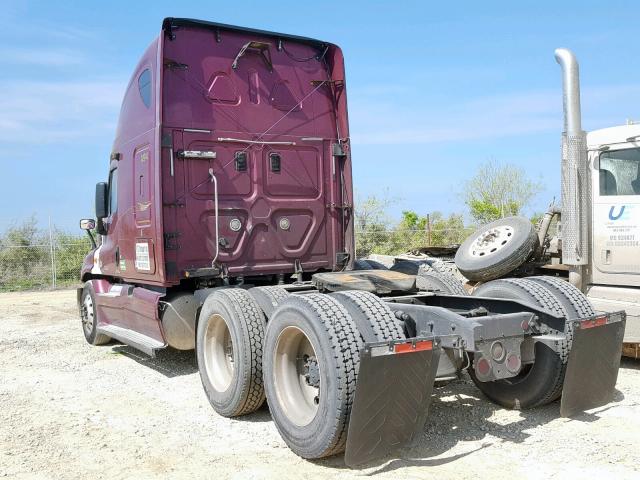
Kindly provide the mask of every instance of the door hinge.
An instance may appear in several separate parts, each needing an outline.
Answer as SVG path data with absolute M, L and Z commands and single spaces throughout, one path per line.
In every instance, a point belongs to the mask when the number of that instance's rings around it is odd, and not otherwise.
M 352 206 L 348 204 L 342 204 L 330 203 L 326 205 L 326 208 L 333 209 L 339 209 L 343 210 L 348 211 L 352 209 Z

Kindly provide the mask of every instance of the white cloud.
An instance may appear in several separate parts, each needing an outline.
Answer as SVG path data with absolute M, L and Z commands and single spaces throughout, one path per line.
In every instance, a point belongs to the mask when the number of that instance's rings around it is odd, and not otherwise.
M 0 57 L 5 64 L 35 65 L 49 67 L 59 67 L 82 64 L 85 60 L 84 55 L 76 51 L 65 49 L 33 48 L 0 48 Z
M 111 80 L 54 82 L 34 81 L 20 82 L 16 81 L 0 83 L 0 142 L 7 144 L 43 144 L 86 137 L 93 138 L 105 133 L 113 134 L 120 105 L 126 83 L 125 79 L 109 79 Z

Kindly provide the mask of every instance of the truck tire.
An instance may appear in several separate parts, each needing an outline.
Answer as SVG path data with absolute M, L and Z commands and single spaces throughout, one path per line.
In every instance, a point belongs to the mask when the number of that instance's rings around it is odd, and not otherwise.
M 337 454 L 344 451 L 351 408 L 355 392 L 359 361 L 359 352 L 363 344 L 355 323 L 337 299 L 327 295 L 313 293 L 304 295 L 292 295 L 278 307 L 267 326 L 264 359 L 266 396 L 274 422 L 283 439 L 295 454 L 307 459 L 315 459 Z
M 95 294 L 93 288 L 89 282 L 84 285 L 81 297 L 80 306 L 80 317 L 84 336 L 87 342 L 92 345 L 103 345 L 109 343 L 112 338 L 102 333 L 98 333 L 97 326 L 97 311 L 95 299 Z
M 372 259 L 366 259 L 366 263 L 370 266 L 371 269 L 376 270 L 390 270 L 387 266 L 382 263 Z
M 330 294 L 335 298 L 343 305 L 351 317 L 354 321 L 363 337 L 367 341 L 385 341 L 405 338 L 404 332 L 401 322 L 397 320 L 395 316 L 386 303 L 372 293 L 363 291 L 343 291 Z
M 366 260 L 362 259 L 356 259 L 354 262 L 353 269 L 356 270 L 368 270 L 372 269 L 371 266 Z
M 388 268 L 383 264 L 377 261 L 369 259 L 358 259 L 354 261 L 354 270 L 388 270 Z
M 539 241 L 534 225 L 527 219 L 522 217 L 507 217 L 495 221 L 480 228 L 465 240 L 456 252 L 455 263 L 461 273 L 470 280 L 477 281 L 489 281 L 506 275 L 524 263 L 538 247 Z
M 396 259 L 393 264 L 390 268 L 390 270 L 409 275 L 417 275 L 422 262 L 405 259 Z
M 234 417 L 250 413 L 258 409 L 263 403 L 265 398 L 262 369 L 262 355 L 266 321 L 264 315 L 252 296 L 244 290 L 235 288 L 215 290 L 205 301 L 199 316 L 196 333 L 196 353 L 198 368 L 203 386 L 208 399 L 216 412 L 224 417 Z
M 420 290 L 427 290 L 440 292 L 445 294 L 469 296 L 469 294 L 459 280 L 451 275 L 433 270 L 429 270 L 421 269 L 416 277 L 416 287 Z
M 528 279 L 540 284 L 553 293 L 565 309 L 568 315 L 567 319 L 570 320 L 595 316 L 596 312 L 588 298 L 577 288 L 567 281 L 556 277 L 542 276 L 537 276 L 533 277 L 528 277 Z
M 279 305 L 283 301 L 290 295 L 288 291 L 281 287 L 277 286 L 262 286 L 248 289 L 248 293 L 252 296 L 263 312 L 268 320 Z
M 481 382 L 474 374 L 474 369 L 470 367 L 469 372 L 476 386 L 491 400 L 505 407 L 519 409 L 526 409 L 541 406 L 553 401 L 560 396 L 562 389 L 570 345 L 570 338 L 566 341 L 559 341 L 553 348 L 539 342 L 535 344 L 535 362 L 531 365 L 524 368 L 516 377 L 488 382 Z M 551 291 L 533 280 L 519 278 L 495 280 L 482 285 L 473 292 L 473 296 L 513 299 L 545 309 L 555 314 L 567 316 L 566 310 Z

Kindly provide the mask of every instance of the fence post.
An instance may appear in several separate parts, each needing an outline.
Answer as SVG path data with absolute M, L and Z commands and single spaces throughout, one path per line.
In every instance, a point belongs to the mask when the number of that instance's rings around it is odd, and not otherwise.
M 52 229 L 51 218 L 49 215 L 49 231 L 50 251 L 51 261 L 52 283 L 52 288 L 55 289 L 56 287 L 56 278 L 55 255 L 55 250 L 53 240 L 53 234 Z
M 430 214 L 427 214 L 426 217 L 427 238 L 427 246 L 430 247 L 431 245 L 431 229 L 430 218 Z

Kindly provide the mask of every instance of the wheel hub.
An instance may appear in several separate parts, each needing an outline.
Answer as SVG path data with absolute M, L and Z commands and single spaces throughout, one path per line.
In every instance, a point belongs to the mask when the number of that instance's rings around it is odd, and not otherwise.
M 469 247 L 469 253 L 475 257 L 482 257 L 493 254 L 502 249 L 512 240 L 514 233 L 514 229 L 509 226 L 497 226 L 482 232 Z
M 227 390 L 232 382 L 234 371 L 234 360 L 233 343 L 230 331 L 225 319 L 220 314 L 215 314 L 211 316 L 205 332 L 203 349 L 205 369 L 207 377 L 214 389 L 219 392 L 223 392 Z
M 81 313 L 81 319 L 83 328 L 86 333 L 89 334 L 92 332 L 93 328 L 94 318 L 93 303 L 92 299 L 90 295 L 86 295 L 84 300 L 82 304 Z
M 304 332 L 298 327 L 290 326 L 281 331 L 277 341 L 274 358 L 273 384 L 284 415 L 288 417 L 290 421 L 299 426 L 305 426 L 313 421 L 318 411 L 322 387 L 321 376 L 322 366 L 318 361 L 316 353 L 310 340 Z
M 317 388 L 319 388 L 320 384 L 320 375 L 318 363 L 316 358 L 305 355 L 303 358 L 304 365 L 303 368 L 306 373 L 304 374 L 307 385 Z

